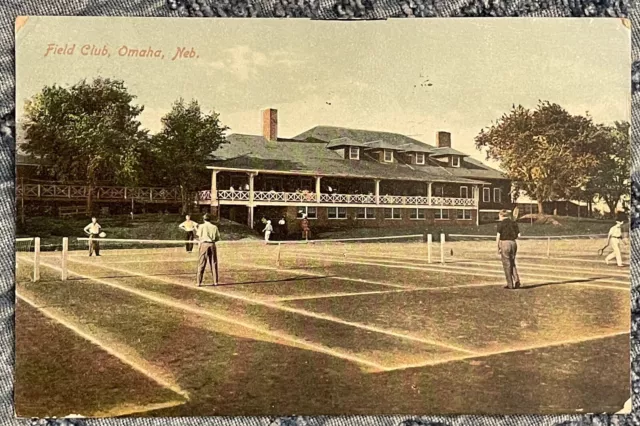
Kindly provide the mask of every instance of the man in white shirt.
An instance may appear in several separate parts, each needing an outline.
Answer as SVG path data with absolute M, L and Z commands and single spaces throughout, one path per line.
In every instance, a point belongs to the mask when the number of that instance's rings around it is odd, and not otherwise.
M 190 219 L 190 215 L 185 215 L 185 221 L 179 225 L 179 228 L 185 231 L 187 240 L 186 247 L 186 252 L 191 253 L 193 249 L 193 243 L 190 242 L 195 238 L 195 233 L 197 229 L 197 223 Z
M 85 227 L 84 231 L 89 237 L 89 256 L 92 256 L 93 252 L 95 251 L 96 256 L 100 256 L 100 250 L 99 243 L 97 238 L 101 231 L 101 226 L 97 222 L 97 218 L 92 216 L 92 222 Z
M 209 221 L 209 215 L 205 214 L 203 217 L 203 224 L 197 227 L 197 234 L 199 242 L 199 257 L 197 277 L 197 283 L 198 287 L 202 285 L 205 271 L 208 263 L 209 263 L 214 280 L 214 285 L 218 285 L 218 272 L 217 251 L 215 243 L 220 240 L 220 234 L 218 228 Z M 215 267 L 215 275 L 213 270 Z
M 615 257 L 618 267 L 623 267 L 621 252 L 620 251 L 620 244 L 622 240 L 622 226 L 624 222 L 618 219 L 615 226 L 611 227 L 608 234 L 607 245 L 611 246 L 613 251 L 607 256 L 605 260 L 607 265 Z

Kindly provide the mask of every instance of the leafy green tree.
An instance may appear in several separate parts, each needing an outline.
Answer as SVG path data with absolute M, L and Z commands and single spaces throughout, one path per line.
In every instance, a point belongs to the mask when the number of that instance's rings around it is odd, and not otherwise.
M 571 115 L 559 105 L 541 101 L 534 111 L 519 106 L 515 106 L 487 129 L 482 129 L 475 141 L 477 149 L 486 149 L 487 158 L 496 160 L 512 181 L 514 192 L 522 191 L 537 201 L 539 211 L 543 212 L 542 203 L 546 201 L 556 201 L 570 198 L 581 188 L 585 187 L 589 181 L 589 173 L 598 163 L 598 150 L 607 136 L 607 132 L 593 123 L 590 117 Z
M 147 140 L 147 133 L 137 119 L 144 107 L 133 104 L 135 97 L 128 92 L 123 81 L 104 78 L 97 78 L 89 83 L 84 80 L 68 88 L 55 85 L 46 87 L 26 103 L 23 128 L 26 141 L 23 146 L 24 151 L 41 160 L 52 178 L 65 182 L 78 181 L 93 187 L 101 181 L 123 185 L 136 185 L 140 174 L 140 154 Z M 93 209 L 90 195 L 87 200 L 87 210 Z
M 210 183 L 210 175 L 206 168 L 214 151 L 222 144 L 227 142 L 223 134 L 230 129 L 219 121 L 219 113 L 213 112 L 207 114 L 203 112 L 197 101 L 193 100 L 187 105 L 183 99 L 179 99 L 172 106 L 172 110 L 162 118 L 162 130 L 152 138 L 152 147 L 158 170 L 162 172 L 164 182 L 168 185 L 181 187 L 183 213 L 189 211 L 190 205 L 195 198 L 196 191 L 203 186 L 207 187 Z
M 595 194 L 596 198 L 607 203 L 612 218 L 615 213 L 619 201 L 623 200 L 624 196 L 628 195 L 631 181 L 630 174 L 630 123 L 626 122 L 615 122 L 613 126 L 601 126 L 607 135 L 606 142 L 601 145 L 598 164 L 590 174 L 592 176 L 588 185 L 588 190 Z

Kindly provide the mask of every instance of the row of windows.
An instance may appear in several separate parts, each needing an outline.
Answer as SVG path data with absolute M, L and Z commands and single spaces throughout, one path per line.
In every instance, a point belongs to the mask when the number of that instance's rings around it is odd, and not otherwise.
M 360 160 L 360 147 L 349 147 L 349 159 L 354 160 Z M 420 165 L 424 165 L 426 161 L 425 153 L 415 153 L 416 158 L 415 159 L 415 164 Z M 389 150 L 384 150 L 383 158 L 384 162 L 393 162 L 394 156 L 393 151 Z M 458 160 L 458 165 L 453 167 L 459 167 L 459 158 Z
M 347 207 L 327 207 L 327 215 L 328 219 L 347 219 Z M 318 208 L 311 206 L 306 206 L 298 208 L 298 218 L 300 219 L 305 215 L 310 219 L 317 219 Z M 376 209 L 372 208 L 356 208 L 356 219 L 376 219 Z M 401 211 L 404 209 L 392 208 L 383 208 L 384 220 L 398 220 L 402 218 Z M 410 218 L 414 220 L 422 220 L 426 219 L 426 213 L 427 209 L 416 208 L 410 210 Z M 435 209 L 434 214 L 435 219 L 439 219 L 444 220 L 453 218 L 450 214 L 450 210 L 446 209 Z M 456 209 L 455 217 L 459 220 L 472 220 L 471 210 Z

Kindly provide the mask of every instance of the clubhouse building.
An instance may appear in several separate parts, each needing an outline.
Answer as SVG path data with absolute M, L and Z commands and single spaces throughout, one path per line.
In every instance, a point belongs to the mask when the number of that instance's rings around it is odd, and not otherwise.
M 262 135 L 231 134 L 227 137 L 228 143 L 219 147 L 211 161 L 211 188 L 198 193 L 199 205 L 208 205 L 214 215 L 247 224 L 255 228 L 260 227 L 262 218 L 271 219 L 273 224 L 284 216 L 291 232 L 299 229 L 299 220 L 305 213 L 314 228 L 337 229 L 349 227 L 422 227 L 453 223 L 472 225 L 495 220 L 500 209 L 512 207 L 510 196 L 511 183 L 504 174 L 453 148 L 450 132 L 436 132 L 434 146 L 400 134 L 338 127 L 317 126 L 291 138 L 278 137 L 278 110 L 268 109 L 263 111 Z

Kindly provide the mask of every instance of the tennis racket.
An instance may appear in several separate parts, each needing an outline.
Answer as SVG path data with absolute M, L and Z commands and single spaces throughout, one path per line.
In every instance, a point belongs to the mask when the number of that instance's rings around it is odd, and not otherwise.
M 513 210 L 512 214 L 514 222 L 515 221 L 517 221 L 519 216 L 519 208 L 517 205 Z
M 603 255 L 604 251 L 609 245 L 608 244 L 602 248 L 598 250 L 598 255 L 601 256 Z

